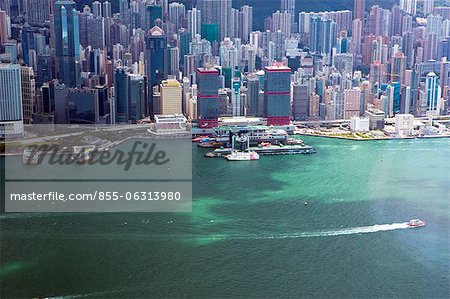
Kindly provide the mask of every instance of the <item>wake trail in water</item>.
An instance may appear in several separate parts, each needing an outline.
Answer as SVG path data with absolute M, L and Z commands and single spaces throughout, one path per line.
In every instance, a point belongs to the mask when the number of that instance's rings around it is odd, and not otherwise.
M 204 238 L 200 238 L 207 240 L 223 240 L 227 239 L 246 240 L 271 239 L 288 239 L 303 238 L 320 237 L 337 236 L 346 235 L 363 234 L 380 232 L 384 231 L 388 231 L 411 228 L 406 222 L 400 223 L 385 224 L 369 226 L 347 228 L 336 230 L 329 230 L 310 232 L 301 232 L 295 233 L 256 235 L 217 235 L 211 236 Z

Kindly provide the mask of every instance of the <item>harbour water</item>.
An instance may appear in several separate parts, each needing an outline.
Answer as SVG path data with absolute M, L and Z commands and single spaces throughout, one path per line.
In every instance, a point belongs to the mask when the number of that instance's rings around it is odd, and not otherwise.
M 267 156 L 258 161 L 231 163 L 223 159 L 207 159 L 202 156 L 207 150 L 193 148 L 193 213 L 33 214 L 4 214 L 0 216 L 1 226 L 1 298 L 48 296 L 75 298 L 168 297 L 331 297 L 358 298 L 368 297 L 399 298 L 450 298 L 450 139 L 376 141 L 362 142 L 307 137 L 304 141 L 318 150 L 316 155 Z M 409 229 L 404 222 L 418 217 L 428 222 L 424 228 Z

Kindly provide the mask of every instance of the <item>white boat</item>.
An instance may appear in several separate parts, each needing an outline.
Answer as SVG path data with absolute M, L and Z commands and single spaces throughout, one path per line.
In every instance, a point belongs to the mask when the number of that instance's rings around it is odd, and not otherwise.
M 426 222 L 419 219 L 413 219 L 411 220 L 406 224 L 410 227 L 421 227 L 426 225 Z
M 230 161 L 244 161 L 259 160 L 260 157 L 259 154 L 254 151 L 233 151 L 232 153 L 226 156 L 226 159 Z

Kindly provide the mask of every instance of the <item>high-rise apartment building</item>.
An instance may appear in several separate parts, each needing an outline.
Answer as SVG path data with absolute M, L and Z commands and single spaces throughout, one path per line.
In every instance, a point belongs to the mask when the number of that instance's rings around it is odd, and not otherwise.
M 50 18 L 51 6 L 54 1 L 50 0 L 28 0 L 26 1 L 27 7 L 27 20 L 29 24 L 42 26 L 45 22 L 50 21 Z
M 354 0 L 354 4 L 353 19 L 358 19 L 362 21 L 364 24 L 365 14 L 365 0 Z
M 187 22 L 188 20 L 187 27 L 188 31 L 190 35 L 191 41 L 195 35 L 201 33 L 201 11 L 199 10 L 195 7 L 193 7 L 192 10 L 188 10 L 187 13 Z
M 321 54 L 325 56 L 325 60 L 328 65 L 331 61 L 331 52 L 333 48 L 336 44 L 337 38 L 337 23 L 329 19 L 325 19 L 321 17 L 312 17 L 310 20 L 310 45 L 311 51 L 317 54 Z
M 417 0 L 400 0 L 400 8 L 409 14 L 414 15 L 416 14 L 417 10 Z
M 217 24 L 219 28 L 219 41 L 223 40 L 224 37 L 229 37 L 233 30 L 233 27 L 231 26 L 232 18 L 232 0 L 197 0 L 197 8 L 201 11 L 202 17 L 202 24 Z

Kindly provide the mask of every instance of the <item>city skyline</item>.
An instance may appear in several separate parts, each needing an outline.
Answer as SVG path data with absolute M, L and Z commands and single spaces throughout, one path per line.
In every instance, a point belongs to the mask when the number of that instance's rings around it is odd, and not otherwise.
M 450 218 L 450 0 L 0 0 L 0 298 L 419 298 L 450 298 L 449 278 Z
M 254 29 L 255 9 L 245 3 L 236 9 L 236 1 L 226 0 L 221 1 L 199 0 L 194 7 L 175 1 L 153 0 L 122 0 L 114 5 L 108 1 L 91 1 L 79 11 L 79 3 L 70 0 L 40 1 L 47 2 L 30 14 L 26 11 L 34 7 L 27 0 L 9 9 L 16 16 L 8 16 L 4 10 L 0 10 L 0 20 L 7 28 L 1 32 L 1 49 L 0 60 L 3 64 L 21 65 L 33 70 L 34 91 L 21 95 L 25 124 L 54 123 L 118 124 L 151 121 L 157 114 L 182 114 L 191 122 L 205 128 L 218 125 L 221 117 L 258 117 L 266 120 L 268 125 L 286 125 L 292 120 L 304 121 L 311 120 L 328 121 L 364 116 L 369 108 L 380 109 L 388 118 L 400 113 L 418 116 L 449 114 L 450 53 L 450 7 L 441 6 L 439 1 L 400 1 L 389 10 L 368 1 L 354 0 L 352 9 L 306 12 L 297 1 L 279 0 L 271 7 L 272 13 L 264 16 L 264 30 Z M 204 73 L 201 69 L 214 69 L 217 74 L 214 90 L 206 91 L 201 82 Z M 273 67 L 284 68 L 290 76 L 278 77 L 269 75 Z M 253 78 L 259 78 L 258 92 L 249 87 Z M 176 91 L 168 93 L 166 83 L 174 81 Z M 433 89 L 430 93 L 429 73 L 435 74 Z M 58 86 L 58 92 L 45 92 L 49 86 Z

